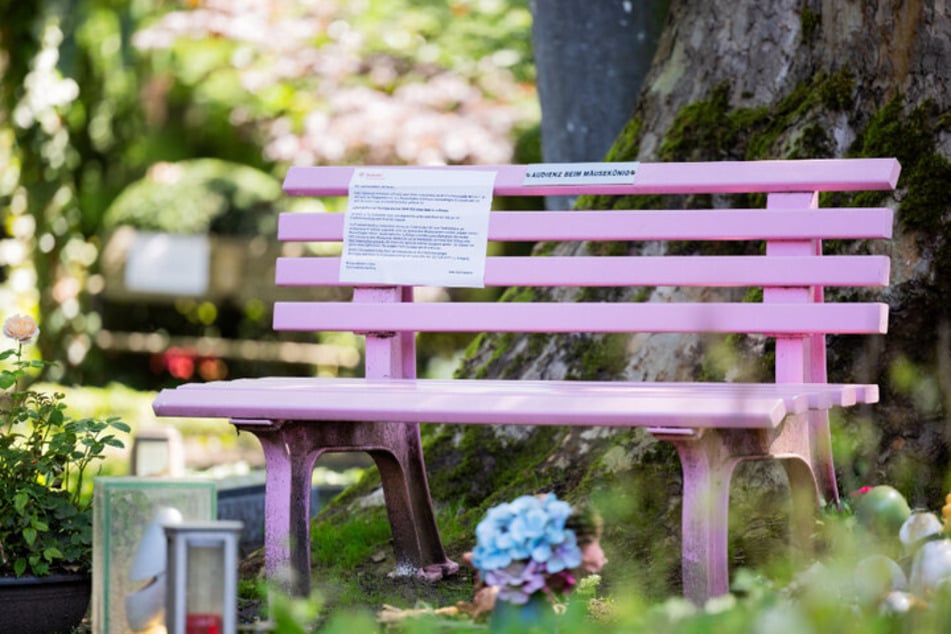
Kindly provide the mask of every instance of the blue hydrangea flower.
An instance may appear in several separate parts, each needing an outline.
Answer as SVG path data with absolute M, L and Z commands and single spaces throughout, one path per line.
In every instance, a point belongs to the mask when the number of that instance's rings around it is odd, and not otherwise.
M 476 528 L 476 545 L 473 551 L 473 563 L 487 584 L 500 587 L 500 599 L 523 604 L 531 594 L 545 588 L 547 574 L 556 574 L 581 565 L 582 555 L 573 531 L 564 527 L 572 511 L 571 506 L 550 493 L 544 496 L 522 496 L 509 503 L 504 503 L 490 509 Z
M 487 584 L 499 587 L 499 599 L 515 604 L 525 604 L 531 595 L 545 587 L 546 583 L 544 565 L 537 562 L 531 561 L 527 563 L 517 562 L 505 568 L 488 572 L 485 579 Z
M 577 545 L 575 533 L 570 530 L 565 530 L 565 540 L 554 547 L 551 555 L 547 560 L 547 571 L 550 573 L 557 573 L 563 570 L 575 568 L 581 565 L 582 559 L 582 554 L 580 549 Z

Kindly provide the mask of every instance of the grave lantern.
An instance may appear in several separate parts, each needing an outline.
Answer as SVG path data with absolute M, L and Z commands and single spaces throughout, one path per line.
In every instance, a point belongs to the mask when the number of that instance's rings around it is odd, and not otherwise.
M 119 477 L 97 477 L 94 481 L 93 516 L 92 634 L 135 631 L 158 631 L 164 623 L 166 558 L 166 540 L 163 527 L 175 515 L 183 522 L 210 521 L 217 517 L 217 499 L 216 484 L 213 480 L 193 478 L 144 478 L 123 476 Z
M 237 607 L 237 578 L 238 544 L 243 524 L 235 521 L 217 521 L 213 522 L 186 522 L 164 526 L 168 545 L 166 624 L 168 634 L 232 634 L 236 633 Z
M 131 474 L 137 476 L 158 476 L 183 477 L 185 470 L 185 459 L 182 438 L 179 430 L 169 427 L 156 427 L 139 430 L 135 435 L 133 443 L 131 462 Z

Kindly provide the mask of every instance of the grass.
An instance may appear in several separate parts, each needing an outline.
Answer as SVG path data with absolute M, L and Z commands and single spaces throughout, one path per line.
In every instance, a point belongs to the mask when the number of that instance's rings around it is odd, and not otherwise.
M 383 506 L 369 513 L 354 515 L 338 524 L 323 523 L 319 522 L 314 525 L 311 537 L 312 555 L 315 565 L 326 566 L 336 569 L 350 570 L 370 559 L 376 551 L 389 548 L 390 530 Z
M 608 563 L 609 582 L 591 577 L 569 596 L 557 621 L 559 634 L 598 632 L 602 634 L 715 634 L 728 632 L 874 634 L 929 634 L 947 631 L 951 618 L 951 576 L 942 584 L 913 594 L 895 591 L 864 560 L 873 553 L 892 555 L 908 576 L 914 550 L 903 552 L 896 535 L 867 531 L 850 512 L 829 508 L 816 519 L 814 541 L 816 553 L 795 563 L 786 550 L 755 569 L 735 566 L 730 594 L 710 600 L 704 606 L 694 606 L 671 592 L 654 587 L 668 582 L 651 575 L 651 561 L 633 559 L 620 553 Z M 341 521 L 317 523 L 314 528 L 315 551 L 313 576 L 318 592 L 310 599 L 277 598 L 272 607 L 274 632 L 325 632 L 337 634 L 356 632 L 423 634 L 492 631 L 483 619 L 473 620 L 469 603 L 473 598 L 474 580 L 470 570 L 433 585 L 408 577 L 395 578 L 389 575 L 394 567 L 385 512 L 381 506 L 361 513 L 342 513 L 342 503 L 336 509 Z M 440 523 L 459 545 L 465 543 L 466 524 L 464 509 L 447 506 L 439 509 Z M 625 523 L 615 511 L 606 510 L 611 523 Z M 656 533 L 657 542 L 667 539 L 666 533 Z M 450 557 L 460 557 L 450 549 Z

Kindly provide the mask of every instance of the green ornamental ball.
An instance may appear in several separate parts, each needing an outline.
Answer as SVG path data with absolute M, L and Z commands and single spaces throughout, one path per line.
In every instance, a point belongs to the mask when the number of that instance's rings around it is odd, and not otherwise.
M 893 487 L 886 485 L 879 485 L 858 496 L 853 505 L 856 518 L 860 524 L 881 537 L 896 537 L 902 525 L 910 516 L 911 510 L 903 495 Z

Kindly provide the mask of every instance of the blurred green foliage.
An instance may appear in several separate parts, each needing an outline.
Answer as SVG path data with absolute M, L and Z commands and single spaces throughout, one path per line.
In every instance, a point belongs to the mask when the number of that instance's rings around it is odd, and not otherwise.
M 103 229 L 107 231 L 126 225 L 142 230 L 184 234 L 201 234 L 234 235 L 250 237 L 261 235 L 273 236 L 276 228 L 276 210 L 274 205 L 282 195 L 281 184 L 273 177 L 257 169 L 217 159 L 196 159 L 173 163 L 157 163 L 144 178 L 129 185 L 111 204 L 103 219 Z
M 403 0 L 301 3 L 290 0 L 231 3 L 212 0 L 2 0 L 0 7 L 0 204 L 4 231 L 0 240 L 0 307 L 5 313 L 28 312 L 41 320 L 43 357 L 61 361 L 49 379 L 93 383 L 127 379 L 112 358 L 99 353 L 95 337 L 103 325 L 102 289 L 109 281 L 97 267 L 108 229 L 127 223 L 142 229 L 246 235 L 273 232 L 275 204 L 284 208 L 275 185 L 290 164 L 374 161 L 386 163 L 509 161 L 521 135 L 537 146 L 538 107 L 535 97 L 528 0 Z M 125 330 L 156 331 L 189 319 L 190 308 L 182 305 L 175 320 L 136 305 L 126 312 Z M 242 314 L 262 313 L 256 306 L 218 307 L 206 334 L 247 330 Z M 177 188 L 154 178 L 171 164 L 185 173 Z

